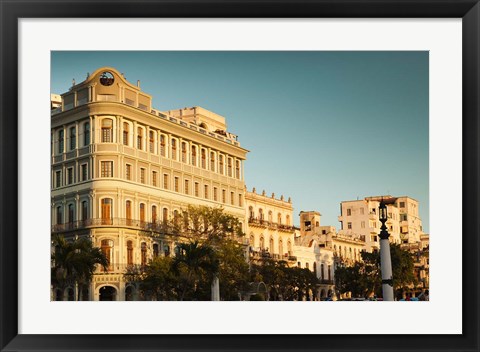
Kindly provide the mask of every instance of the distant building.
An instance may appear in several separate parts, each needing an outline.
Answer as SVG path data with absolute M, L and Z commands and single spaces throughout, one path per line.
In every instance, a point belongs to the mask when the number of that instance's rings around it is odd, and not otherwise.
M 382 199 L 386 203 L 388 215 L 387 228 L 390 234 L 390 241 L 397 244 L 406 243 L 416 243 L 420 241 L 420 237 L 423 233 L 422 226 L 422 222 L 418 210 L 418 201 L 408 196 L 396 197 L 387 195 L 383 196 L 367 197 L 361 200 L 345 201 L 341 202 L 341 213 L 338 219 L 341 223 L 340 235 L 361 235 L 365 240 L 365 250 L 370 251 L 379 249 L 379 235 L 381 223 L 378 216 L 378 207 Z

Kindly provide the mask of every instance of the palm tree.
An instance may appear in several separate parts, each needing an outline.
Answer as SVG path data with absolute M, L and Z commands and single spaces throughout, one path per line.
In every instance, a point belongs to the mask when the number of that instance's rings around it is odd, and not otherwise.
M 92 241 L 87 237 L 77 238 L 73 241 L 67 241 L 62 235 L 54 235 L 52 242 L 54 250 L 51 256 L 52 265 L 51 268 L 51 277 L 52 285 L 59 288 L 63 291 L 66 287 L 71 286 L 80 288 L 80 293 L 82 288 L 87 287 L 91 280 L 97 265 L 101 265 L 106 270 L 109 264 L 107 259 L 99 247 L 94 247 Z M 75 298 L 79 300 L 79 295 L 76 293 Z
M 182 243 L 178 245 L 178 253 L 175 258 L 174 267 L 177 272 L 183 273 L 183 283 L 181 286 L 180 300 L 184 300 L 186 293 L 189 288 L 192 290 L 193 298 L 198 298 L 196 294 L 198 292 L 199 286 L 206 287 L 210 287 L 213 277 L 218 273 L 219 265 L 215 250 L 211 247 L 205 244 L 201 244 L 197 241 L 187 243 Z

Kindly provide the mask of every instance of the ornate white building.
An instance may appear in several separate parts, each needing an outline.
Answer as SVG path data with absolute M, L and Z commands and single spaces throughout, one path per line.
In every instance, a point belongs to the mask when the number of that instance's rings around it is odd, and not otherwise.
M 52 234 L 61 234 L 68 238 L 87 235 L 106 255 L 110 262 L 109 271 L 97 270 L 91 289 L 84 295 L 93 300 L 122 300 L 131 298 L 133 288 L 126 285 L 123 275 L 128 265 L 145 264 L 153 257 L 171 252 L 175 244 L 171 238 L 159 236 L 162 222 L 189 205 L 222 206 L 226 212 L 235 216 L 245 223 L 245 189 L 243 169 L 247 151 L 241 147 L 236 136 L 228 132 L 224 117 L 199 107 L 161 112 L 151 107 L 151 96 L 141 90 L 139 82 L 135 86 L 129 82 L 115 68 L 103 67 L 87 77 L 85 81 L 74 85 L 59 98 L 53 94 L 51 118 L 51 210 Z M 72 294 L 73 288 L 67 288 L 66 297 Z M 152 240 L 151 233 L 157 233 L 158 240 Z M 60 297 L 62 292 L 55 292 L 54 297 Z

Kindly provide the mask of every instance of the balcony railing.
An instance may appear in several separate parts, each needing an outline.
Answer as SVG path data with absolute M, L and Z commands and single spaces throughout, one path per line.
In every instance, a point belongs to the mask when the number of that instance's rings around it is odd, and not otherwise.
M 297 228 L 293 226 L 276 223 L 264 220 L 260 220 L 255 218 L 249 218 L 248 222 L 250 225 L 262 227 L 267 228 L 273 230 L 277 230 L 291 232 L 297 229 Z
M 258 251 L 252 250 L 250 252 L 250 258 L 255 259 L 272 259 L 278 261 L 296 261 L 298 257 L 290 255 L 286 254 L 285 255 L 277 254 L 270 253 L 268 250 L 262 250 Z
M 89 219 L 70 222 L 62 224 L 58 224 L 52 225 L 51 232 L 53 233 L 66 232 L 80 229 L 84 229 L 96 227 L 128 227 L 137 229 L 147 231 L 158 233 L 166 233 L 167 225 L 161 222 L 148 222 L 139 220 L 119 218 L 106 219 L 98 218 L 93 219 Z

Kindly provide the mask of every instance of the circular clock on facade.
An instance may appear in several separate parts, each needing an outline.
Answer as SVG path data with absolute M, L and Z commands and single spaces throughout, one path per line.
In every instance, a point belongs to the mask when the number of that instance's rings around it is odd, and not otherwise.
M 100 83 L 105 86 L 109 86 L 113 84 L 114 82 L 114 77 L 112 73 L 107 71 L 108 72 L 103 72 L 100 76 Z

